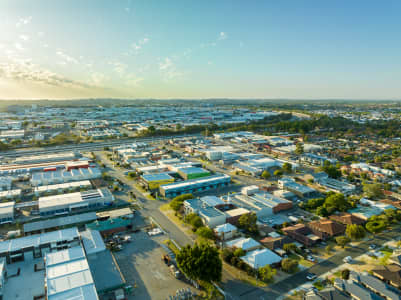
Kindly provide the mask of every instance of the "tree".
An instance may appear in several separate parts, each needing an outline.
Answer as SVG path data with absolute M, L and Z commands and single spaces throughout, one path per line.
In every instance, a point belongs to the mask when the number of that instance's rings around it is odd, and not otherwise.
M 374 220 L 375 219 L 368 221 L 366 225 L 365 226 L 368 231 L 375 234 L 380 232 L 384 230 L 387 226 L 387 224 L 382 220 L 378 219 Z
M 214 239 L 214 235 L 213 230 L 207 227 L 203 226 L 202 226 L 197 229 L 196 234 L 204 238 L 212 240 Z
M 222 272 L 222 262 L 219 256 L 218 250 L 206 243 L 202 243 L 200 244 L 196 244 L 193 246 L 188 245 L 182 248 L 176 256 L 176 260 L 179 268 L 188 276 L 192 279 L 206 281 L 206 282 L 217 281 L 217 282 L 221 280 Z
M 232 258 L 234 257 L 234 255 L 233 251 L 229 248 L 224 248 L 222 252 L 222 257 L 224 261 L 230 263 Z
M 277 272 L 277 270 L 270 267 L 270 265 L 266 265 L 266 266 L 259 268 L 258 272 L 259 274 L 259 278 L 264 281 L 267 282 L 271 281 L 276 274 Z
M 327 245 L 325 248 L 325 252 L 328 254 L 330 254 L 333 248 L 333 246 L 331 245 Z
M 378 198 L 382 196 L 382 193 L 381 184 L 377 183 L 372 183 L 374 184 L 364 184 L 363 187 L 363 191 L 368 198 Z
M 277 177 L 279 177 L 283 175 L 283 171 L 280 169 L 278 169 L 274 171 L 273 175 Z
M 343 212 L 348 210 L 351 206 L 349 202 L 346 199 L 343 194 L 339 193 L 331 193 L 325 200 L 324 207 L 326 208 L 329 214 L 331 214 L 336 211 L 340 211 Z
M 326 173 L 327 173 L 329 177 L 333 178 L 337 178 L 341 177 L 341 173 L 340 169 L 336 166 L 331 164 L 329 161 L 325 161 L 322 170 Z
M 288 258 L 286 258 L 281 261 L 281 266 L 282 270 L 288 273 L 293 273 L 297 271 L 298 267 L 298 261 Z
M 256 225 L 257 217 L 255 213 L 248 213 L 250 214 L 245 214 L 240 217 L 238 221 L 239 227 L 248 231 L 249 232 L 253 233 L 257 233 L 258 230 Z
M 345 269 L 343 270 L 342 270 L 341 274 L 341 278 L 345 280 L 348 280 L 349 279 L 350 271 L 349 269 Z
M 290 163 L 286 162 L 285 162 L 282 167 L 282 170 L 287 173 L 291 173 L 292 171 L 292 165 Z
M 247 253 L 241 248 L 237 248 L 239 249 L 235 249 L 234 252 L 234 256 L 239 257 L 243 256 Z
M 295 154 L 300 155 L 304 153 L 304 145 L 301 143 L 297 143 L 296 146 L 296 148 L 294 152 Z
M 185 194 L 178 196 L 174 198 L 173 199 L 169 204 L 171 208 L 177 212 L 180 210 L 183 205 L 183 202 L 186 200 L 192 199 L 194 198 L 192 194 Z
M 283 245 L 283 250 L 287 252 L 287 253 L 291 252 L 295 252 L 297 248 L 295 244 L 293 243 L 287 243 Z
M 263 171 L 262 175 L 261 173 L 262 178 L 266 179 L 266 180 L 270 178 L 271 176 L 270 172 L 266 170 L 264 171 Z
M 337 237 L 336 238 L 336 243 L 343 248 L 350 242 L 350 239 L 346 236 L 339 236 Z
M 322 217 L 326 217 L 330 214 L 329 213 L 325 207 L 323 206 L 319 207 L 316 210 L 316 214 Z
M 360 225 L 354 224 L 348 224 L 346 230 L 346 234 L 350 239 L 357 240 L 364 238 L 366 234 L 364 227 Z
M 194 229 L 197 229 L 203 226 L 203 222 L 201 218 L 196 214 L 195 213 L 191 213 L 186 216 L 186 221 L 190 224 L 191 224 Z

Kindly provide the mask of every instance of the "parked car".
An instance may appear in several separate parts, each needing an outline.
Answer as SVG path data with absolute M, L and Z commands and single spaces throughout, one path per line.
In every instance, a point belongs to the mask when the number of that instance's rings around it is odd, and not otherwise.
M 316 260 L 312 255 L 308 255 L 307 257 L 307 261 L 308 260 L 312 262 L 315 262 Z
M 306 277 L 307 280 L 311 281 L 317 278 L 317 275 L 313 273 L 308 273 Z
M 370 250 L 372 250 L 376 249 L 377 246 L 375 244 L 371 244 L 369 247 Z

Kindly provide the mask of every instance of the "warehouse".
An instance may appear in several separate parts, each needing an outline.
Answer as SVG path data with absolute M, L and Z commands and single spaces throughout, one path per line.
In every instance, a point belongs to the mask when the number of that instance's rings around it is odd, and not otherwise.
M 11 177 L 5 176 L 7 177 L 0 177 L 0 190 L 10 190 L 12 186 L 12 184 L 13 178 Z
M 174 177 L 171 176 L 167 173 L 161 173 L 157 174 L 145 174 L 141 176 L 141 179 L 144 184 L 147 188 L 151 190 L 156 189 L 161 185 L 172 183 L 174 182 Z
M 52 170 L 41 172 L 37 172 L 32 174 L 31 182 L 32 186 L 38 186 L 58 184 L 63 183 L 75 181 L 79 181 L 100 178 L 101 176 L 101 171 L 97 168 L 80 168 L 78 169 L 72 169 L 68 171 L 66 170 Z
M 181 182 L 164 185 L 161 185 L 159 188 L 161 195 L 165 197 L 174 197 L 182 194 L 199 192 L 226 186 L 230 183 L 231 177 L 225 174 L 217 174 L 214 175 L 197 179 Z
M 208 197 L 197 198 L 193 199 L 185 200 L 184 205 L 185 214 L 187 215 L 191 213 L 194 213 L 199 215 L 205 225 L 211 228 L 224 224 L 226 220 L 225 214 L 216 208 L 214 207 L 225 203 L 222 200 L 216 197 L 212 197 L 208 196 Z
M 14 212 L 15 202 L 7 202 L 5 203 L 0 203 L 0 224 L 11 223 L 14 221 Z
M 100 207 L 112 205 L 114 197 L 110 191 L 106 187 L 101 189 L 94 190 L 51 196 L 43 197 L 39 198 L 39 211 L 42 216 L 56 215 L 72 213 L 84 210 L 99 208 Z
M 21 189 L 14 189 L 16 190 L 0 191 L 0 200 L 7 199 L 15 199 L 20 197 L 21 195 Z
M 50 185 L 39 186 L 34 188 L 34 192 L 36 196 L 39 196 L 44 194 L 58 192 L 56 193 L 61 193 L 67 191 L 80 190 L 78 189 L 85 188 L 89 188 L 92 186 L 89 180 L 83 180 L 85 181 L 80 181 L 65 183 Z
M 78 227 L 82 225 L 96 220 L 97 216 L 96 212 L 86 212 L 88 213 L 79 214 L 68 216 L 48 219 L 40 221 L 28 223 L 23 224 L 23 230 L 25 235 L 29 235 L 34 234 L 46 232 L 52 230 L 56 230 L 72 226 L 76 226 Z
M 79 157 L 79 154 L 74 152 L 66 152 L 64 153 L 46 154 L 30 156 L 23 156 L 16 158 L 15 157 L 14 163 L 19 164 L 33 164 L 37 163 L 54 162 L 60 161 L 75 160 Z
M 86 258 L 82 245 L 68 249 L 53 253 L 48 253 L 45 258 L 45 277 L 46 299 L 50 300 L 67 299 L 80 299 L 97 300 L 98 298 L 95 285 L 91 273 L 88 262 Z
M 32 260 L 35 258 L 41 257 L 46 253 L 80 245 L 80 239 L 78 231 L 76 227 L 34 235 L 8 240 L 0 242 L 0 257 L 5 257 L 8 264 L 11 263 L 23 260 Z
M 183 179 L 188 180 L 204 177 L 211 175 L 209 171 L 202 168 L 194 167 L 187 167 L 185 168 L 180 168 L 178 169 L 178 173 Z
M 319 194 L 316 190 L 304 185 L 297 183 L 294 179 L 287 177 L 286 177 L 279 180 L 278 179 L 278 184 L 279 188 L 287 190 L 302 198 L 310 198 L 317 197 L 320 195 Z

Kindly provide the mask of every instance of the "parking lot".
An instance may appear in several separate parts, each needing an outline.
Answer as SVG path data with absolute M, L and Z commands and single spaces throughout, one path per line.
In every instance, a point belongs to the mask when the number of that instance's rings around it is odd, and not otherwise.
M 177 289 L 186 288 L 190 288 L 196 293 L 195 289 L 181 280 L 176 279 L 169 271 L 168 267 L 162 260 L 162 255 L 166 254 L 166 250 L 161 245 L 167 237 L 163 235 L 154 236 L 150 237 L 146 232 L 141 231 L 136 233 L 131 234 L 132 240 L 129 244 L 124 244 L 123 250 L 114 253 L 116 259 L 121 270 L 128 284 L 133 285 L 133 294 L 127 299 L 139 299 L 143 300 L 152 299 L 168 299 L 169 295 L 175 295 Z

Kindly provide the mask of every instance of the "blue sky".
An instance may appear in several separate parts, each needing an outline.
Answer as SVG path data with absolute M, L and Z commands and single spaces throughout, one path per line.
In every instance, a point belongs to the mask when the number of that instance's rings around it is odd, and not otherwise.
M 401 99 L 401 30 L 401 1 L 261 1 L 183 1 L 145 0 L 141 1 L 71 0 L 66 1 L 40 0 L 2 0 L 0 4 L 0 99 L 57 99 L 93 97 L 142 98 L 290 98 L 314 99 L 325 98 L 370 99 Z

